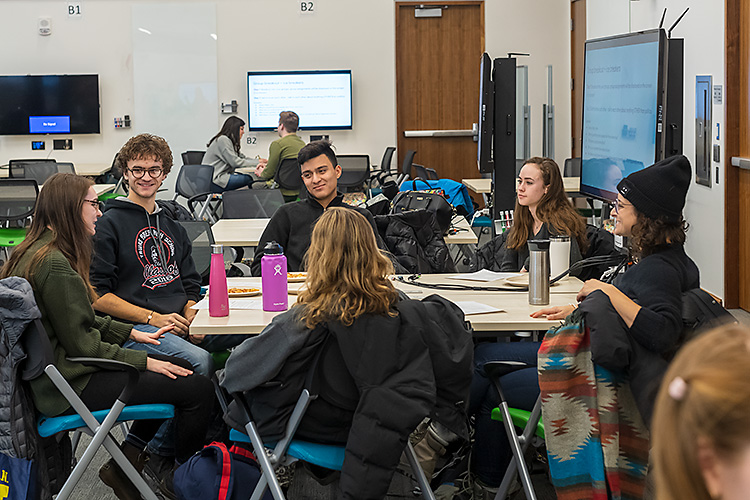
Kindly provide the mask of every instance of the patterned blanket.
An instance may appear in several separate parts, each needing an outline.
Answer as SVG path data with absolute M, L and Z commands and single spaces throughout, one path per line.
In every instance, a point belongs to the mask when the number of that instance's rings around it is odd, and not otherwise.
M 576 309 L 562 326 L 550 329 L 546 334 L 538 354 L 538 368 L 549 465 L 553 483 L 559 500 L 602 499 L 639 499 L 643 496 L 648 460 L 648 432 L 637 409 L 626 377 L 593 364 L 591 355 L 589 331 L 580 312 Z

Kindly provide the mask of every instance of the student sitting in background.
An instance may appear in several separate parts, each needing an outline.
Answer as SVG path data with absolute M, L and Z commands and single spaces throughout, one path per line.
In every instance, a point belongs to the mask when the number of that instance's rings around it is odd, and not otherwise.
M 273 179 L 280 164 L 283 160 L 297 158 L 298 153 L 305 145 L 304 141 L 296 135 L 299 123 L 299 117 L 294 111 L 281 111 L 277 131 L 280 138 L 272 142 L 269 147 L 269 155 L 268 159 L 261 159 L 254 173 L 260 180 L 265 181 L 265 187 L 270 187 L 274 183 Z M 291 202 L 296 201 L 299 195 L 299 190 L 287 190 L 282 188 L 281 192 L 286 202 Z M 253 187 L 264 186 L 262 183 L 256 183 Z
M 662 500 L 738 500 L 747 498 L 750 491 L 750 365 L 750 331 L 745 327 L 733 325 L 718 328 L 702 335 L 687 344 L 677 353 L 664 378 L 657 398 L 652 429 L 652 457 L 655 475 L 656 497 Z
M 254 180 L 251 175 L 234 172 L 239 168 L 256 167 L 260 161 L 248 158 L 241 152 L 241 139 L 244 134 L 245 123 L 240 117 L 232 116 L 227 118 L 219 132 L 209 142 L 202 163 L 214 167 L 214 171 L 212 183 L 212 192 L 219 193 L 229 190 L 233 190 L 253 184 Z
M 175 465 L 185 461 L 202 447 L 209 421 L 214 397 L 210 380 L 192 372 L 190 364 L 182 359 L 126 348 L 125 345 L 158 345 L 175 326 L 166 326 L 152 332 L 144 332 L 134 329 L 132 325 L 95 315 L 91 303 L 98 297 L 89 282 L 89 263 L 92 253 L 91 237 L 97 231 L 96 222 L 101 213 L 92 180 L 70 174 L 56 174 L 45 182 L 45 188 L 40 192 L 28 236 L 14 251 L 0 273 L 1 277 L 20 276 L 29 281 L 42 316 L 42 321 L 51 342 L 56 366 L 85 404 L 92 410 L 108 409 L 113 405 L 129 376 L 124 372 L 106 371 L 66 360 L 71 357 L 94 357 L 116 360 L 131 364 L 142 372 L 129 403 L 133 404 L 168 403 L 176 406 L 176 432 L 175 457 L 159 488 L 170 498 L 174 498 L 172 475 Z M 44 415 L 55 416 L 75 413 L 48 377 L 42 376 L 31 382 L 31 390 L 36 408 Z M 141 420 L 134 423 L 122 446 L 125 456 L 139 471 L 143 468 L 142 450 L 163 423 L 158 420 Z M 121 499 L 139 499 L 140 495 L 115 462 L 111 460 L 100 469 L 99 476 Z

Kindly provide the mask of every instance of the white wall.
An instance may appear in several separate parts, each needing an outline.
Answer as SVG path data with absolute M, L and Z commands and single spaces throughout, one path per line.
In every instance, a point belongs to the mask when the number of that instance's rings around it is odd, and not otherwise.
M 713 75 L 713 85 L 724 85 L 724 2 L 720 0 L 708 0 L 688 3 L 683 0 L 587 0 L 587 24 L 589 37 L 607 36 L 627 32 L 628 25 L 625 21 L 625 13 L 628 17 L 630 31 L 639 31 L 658 27 L 663 9 L 668 8 L 664 27 L 669 27 L 688 5 L 691 9 L 672 33 L 673 37 L 685 38 L 684 107 L 684 134 L 683 151 L 693 164 L 695 157 L 695 80 L 697 75 Z M 685 214 L 690 226 L 686 248 L 688 254 L 694 259 L 701 271 L 701 285 L 716 295 L 723 296 L 724 290 L 724 180 L 723 163 L 713 163 L 712 176 L 716 181 L 716 168 L 719 168 L 719 184 L 713 183 L 711 188 L 693 183 L 689 190 Z M 713 105 L 712 142 L 722 146 L 722 155 L 724 141 L 723 132 L 719 141 L 716 140 L 717 122 L 723 131 L 724 105 Z
M 247 117 L 246 78 L 247 70 L 352 69 L 354 93 L 354 130 L 328 132 L 340 153 L 368 153 L 377 164 L 386 146 L 396 145 L 395 76 L 395 0 L 327 0 L 315 3 L 315 13 L 301 15 L 297 2 L 273 0 L 216 0 L 218 101 L 238 100 L 240 117 Z M 30 151 L 31 136 L 0 137 L 0 164 L 11 158 L 47 156 L 80 163 L 110 163 L 115 152 L 139 127 L 134 101 L 131 6 L 155 2 L 116 0 L 81 1 L 82 17 L 68 18 L 66 2 L 43 0 L 4 0 L 0 26 L 0 70 L 2 74 L 96 73 L 100 74 L 102 134 L 74 136 L 73 151 L 52 151 L 52 136 L 48 137 L 45 154 Z M 541 154 L 541 108 L 547 97 L 546 65 L 554 65 L 556 122 L 556 157 L 561 164 L 570 152 L 570 120 L 568 3 L 555 0 L 534 0 L 511 2 L 485 1 L 486 50 L 495 58 L 510 52 L 531 52 L 531 56 L 518 62 L 529 66 L 529 91 L 532 110 L 532 154 Z M 217 129 L 226 117 L 217 109 L 212 123 L 180 127 L 178 144 L 193 144 L 193 149 L 204 149 L 209 138 L 204 129 Z M 247 156 L 267 155 L 268 144 L 277 137 L 271 132 L 256 133 L 257 145 L 242 144 Z M 43 38 L 37 31 L 38 17 L 51 17 L 53 34 Z M 133 129 L 113 129 L 113 117 L 131 114 Z M 191 0 L 159 2 L 178 6 Z M 179 150 L 174 150 L 176 164 L 180 165 Z M 161 77 L 170 70 L 168 59 Z

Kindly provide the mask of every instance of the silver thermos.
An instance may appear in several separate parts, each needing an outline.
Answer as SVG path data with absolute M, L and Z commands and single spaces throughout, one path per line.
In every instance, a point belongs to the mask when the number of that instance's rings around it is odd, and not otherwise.
M 529 262 L 529 304 L 534 305 L 549 305 L 549 275 L 550 271 L 549 250 L 550 240 L 527 240 L 530 255 Z

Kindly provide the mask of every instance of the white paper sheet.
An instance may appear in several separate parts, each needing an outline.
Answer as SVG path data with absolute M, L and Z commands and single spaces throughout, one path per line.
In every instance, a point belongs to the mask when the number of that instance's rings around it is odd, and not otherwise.
M 497 312 L 504 312 L 504 310 L 499 308 L 474 301 L 454 301 L 455 304 L 463 311 L 465 315 L 479 314 Z
M 521 275 L 523 273 L 499 272 L 495 272 L 483 269 L 473 273 L 450 276 L 446 278 L 453 279 L 488 282 L 513 277 Z
M 262 299 L 242 298 L 233 298 L 228 300 L 230 309 L 258 310 L 262 310 Z M 209 308 L 208 303 L 208 297 L 203 299 L 191 307 L 192 309 L 201 310 L 206 310 Z

